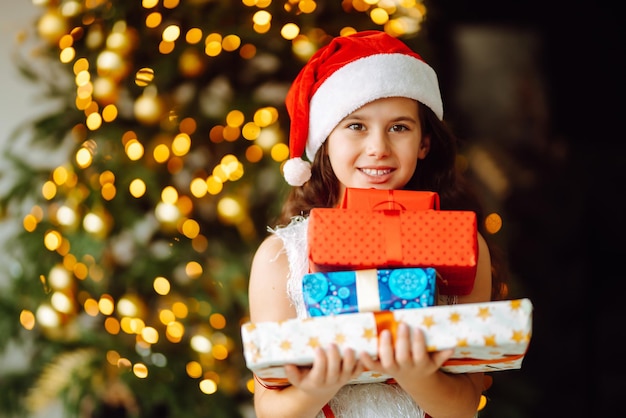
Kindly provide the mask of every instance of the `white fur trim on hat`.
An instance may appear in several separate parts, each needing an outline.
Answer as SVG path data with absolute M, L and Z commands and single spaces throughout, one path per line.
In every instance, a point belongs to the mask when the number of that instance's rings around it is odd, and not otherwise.
M 288 184 L 292 186 L 301 186 L 309 180 L 311 176 L 311 164 L 303 159 L 298 157 L 299 158 L 293 158 L 286 161 L 283 166 L 283 175 Z
M 344 65 L 328 77 L 319 87 L 310 101 L 309 132 L 306 148 L 306 155 L 312 162 L 316 153 L 331 132 L 342 119 L 364 105 L 377 99 L 389 97 L 404 97 L 414 99 L 429 107 L 439 119 L 443 119 L 443 107 L 436 73 L 427 63 L 413 56 L 400 53 L 382 53 L 361 58 Z

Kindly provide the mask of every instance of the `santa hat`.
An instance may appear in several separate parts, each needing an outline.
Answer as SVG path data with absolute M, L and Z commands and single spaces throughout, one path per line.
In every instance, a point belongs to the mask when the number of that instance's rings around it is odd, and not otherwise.
M 414 99 L 429 107 L 439 119 L 443 119 L 443 107 L 436 73 L 421 57 L 400 40 L 380 31 L 362 31 L 351 35 L 334 38 L 329 44 L 319 49 L 302 69 L 294 81 L 286 97 L 286 106 L 291 120 L 290 131 L 290 159 L 284 164 L 283 173 L 286 180 L 291 186 L 301 186 L 311 178 L 311 164 L 301 158 L 305 155 L 312 162 L 316 153 L 336 125 L 349 114 L 366 104 L 380 98 L 391 97 L 404 97 Z

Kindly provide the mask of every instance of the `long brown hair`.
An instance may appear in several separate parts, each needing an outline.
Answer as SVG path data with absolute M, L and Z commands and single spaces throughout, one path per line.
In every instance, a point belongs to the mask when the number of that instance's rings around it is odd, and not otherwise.
M 507 291 L 505 276 L 506 270 L 502 253 L 489 241 L 484 226 L 484 213 L 479 200 L 466 179 L 456 168 L 456 160 L 458 148 L 458 140 L 445 123 L 439 119 L 428 107 L 419 103 L 419 113 L 423 136 L 430 136 L 430 147 L 427 157 L 418 162 L 415 172 L 404 188 L 406 190 L 424 190 L 438 192 L 440 199 L 441 210 L 462 210 L 473 211 L 477 214 L 479 232 L 485 237 L 490 248 L 492 264 L 492 301 L 505 298 Z M 339 202 L 340 187 L 339 181 L 333 171 L 327 153 L 327 142 L 325 142 L 317 153 L 311 167 L 312 174 L 310 180 L 301 186 L 292 188 L 287 196 L 277 222 L 280 225 L 286 225 L 293 216 L 307 216 L 311 209 L 318 207 L 335 207 Z

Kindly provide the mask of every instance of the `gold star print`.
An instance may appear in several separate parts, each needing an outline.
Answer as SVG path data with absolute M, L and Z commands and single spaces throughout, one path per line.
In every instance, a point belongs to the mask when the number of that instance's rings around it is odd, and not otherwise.
M 517 310 L 521 308 L 521 300 L 517 299 L 518 300 L 511 300 L 510 305 L 512 310 Z
M 435 325 L 435 320 L 434 322 L 433 316 L 429 315 L 424 317 L 422 323 L 426 328 L 430 328 L 430 327 Z
M 341 345 L 346 342 L 346 338 L 344 334 L 343 334 L 340 333 L 335 336 L 335 342 L 339 345 Z
M 246 331 L 251 332 L 255 330 L 256 328 L 256 324 L 252 323 L 249 323 L 245 325 L 245 327 Z
M 258 347 L 255 343 L 246 343 L 245 346 L 248 352 L 251 353 L 252 357 L 252 361 L 256 363 L 259 360 L 260 356 L 260 351 Z
M 449 316 L 449 321 L 452 323 L 456 323 L 460 322 L 461 319 L 461 315 L 457 312 L 452 312 Z
M 457 340 L 457 347 L 467 347 L 468 345 L 467 339 L 465 338 L 460 338 L 458 339 Z
M 524 331 L 513 331 L 513 334 L 511 338 L 514 341 L 519 344 L 520 343 L 524 340 L 525 336 L 523 332 Z
M 311 347 L 312 348 L 316 348 L 320 346 L 319 340 L 318 337 L 310 337 L 307 345 Z
M 491 315 L 488 307 L 480 307 L 477 316 L 483 319 L 484 320 L 488 319 Z
M 363 334 L 363 338 L 369 341 L 371 339 L 377 338 L 376 337 L 377 335 L 375 330 L 372 328 L 365 328 Z
M 288 340 L 283 340 L 285 341 L 281 342 L 280 347 L 282 350 L 287 351 L 291 350 L 292 346 L 291 342 Z
M 496 345 L 497 347 L 495 334 L 493 334 L 491 335 L 482 337 L 484 338 L 485 346 L 490 346 L 495 347 Z

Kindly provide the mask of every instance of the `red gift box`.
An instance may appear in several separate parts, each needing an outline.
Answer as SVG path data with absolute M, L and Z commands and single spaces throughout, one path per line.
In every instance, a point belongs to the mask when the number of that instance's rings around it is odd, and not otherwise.
M 308 233 L 310 271 L 317 272 L 344 270 L 360 270 L 373 268 L 434 267 L 438 274 L 438 290 L 440 294 L 463 295 L 471 293 L 476 273 L 478 253 L 476 213 L 469 211 L 444 211 L 436 209 L 414 210 L 401 198 L 407 194 L 422 192 L 394 191 L 368 189 L 357 192 L 361 194 L 368 192 L 375 203 L 377 195 L 380 199 L 377 203 L 364 205 L 365 209 L 355 209 L 351 203 L 348 207 L 311 209 Z M 435 205 L 438 208 L 438 199 L 434 199 Z

